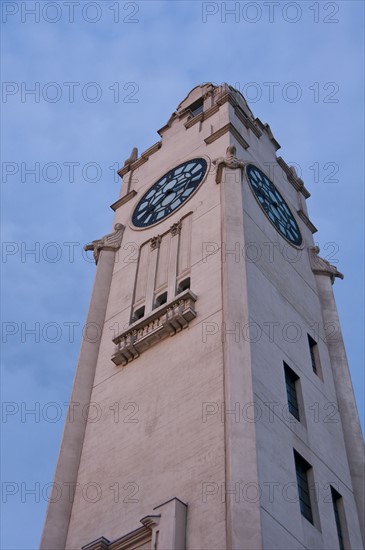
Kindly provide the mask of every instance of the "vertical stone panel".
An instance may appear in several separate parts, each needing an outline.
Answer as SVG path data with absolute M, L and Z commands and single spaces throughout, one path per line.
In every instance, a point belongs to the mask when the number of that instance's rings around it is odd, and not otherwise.
M 150 248 L 149 243 L 146 243 L 141 246 L 138 262 L 138 265 L 136 278 L 135 289 L 134 303 L 139 302 L 144 300 L 146 295 L 146 289 L 147 281 L 148 267 L 150 252 Z
M 171 235 L 170 232 L 162 236 L 160 245 L 158 261 L 157 268 L 156 281 L 155 290 L 159 289 L 165 285 L 167 285 L 168 275 L 168 267 L 170 248 Z
M 182 225 L 181 229 L 179 246 L 178 255 L 178 277 L 186 273 L 190 270 L 191 264 L 191 235 L 192 219 L 192 215 L 190 214 L 182 220 Z

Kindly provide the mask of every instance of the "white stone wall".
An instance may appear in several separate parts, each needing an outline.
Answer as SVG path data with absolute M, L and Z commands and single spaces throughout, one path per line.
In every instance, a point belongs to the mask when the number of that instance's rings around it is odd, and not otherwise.
M 274 182 L 293 211 L 303 236 L 303 247 L 294 249 L 276 231 L 257 204 L 242 170 L 224 170 L 221 184 L 217 184 L 213 159 L 225 156 L 228 145 L 236 145 L 238 159 L 256 164 L 272 178 L 277 146 L 262 125 L 260 138 L 237 117 L 231 104 L 225 101 L 210 117 L 185 128 L 186 119 L 171 118 L 169 127 L 161 129 L 162 146 L 131 174 L 126 174 L 121 196 L 134 189 L 137 194 L 116 210 L 115 222 L 125 226 L 122 244 L 116 258 L 91 395 L 94 415 L 102 412 L 99 420 L 87 423 L 66 547 L 72 550 L 103 536 L 112 541 L 137 528 L 140 519 L 162 503 L 176 496 L 187 504 L 186 546 L 187 550 L 337 548 L 338 542 L 328 482 L 343 496 L 351 548 L 361 548 L 360 533 L 331 366 L 316 282 L 306 249 L 314 244 L 310 230 L 297 215 L 298 208 L 306 211 L 304 197 L 292 185 L 278 165 L 274 172 Z M 185 330 L 151 347 L 123 368 L 110 361 L 116 349 L 112 339 L 128 328 L 135 299 L 135 283 L 141 246 L 147 251 L 149 239 L 167 233 L 172 225 L 187 215 L 191 221 L 188 251 L 185 236 L 183 256 L 190 274 L 197 315 Z M 183 161 L 202 156 L 209 160 L 209 173 L 198 191 L 178 211 L 152 228 L 137 231 L 131 224 L 131 213 L 146 190 L 170 169 Z M 311 464 L 318 495 L 313 526 L 302 516 L 288 484 L 296 485 L 293 447 Z M 288 415 L 283 360 L 299 375 L 303 408 L 300 424 Z M 306 333 L 313 335 L 313 327 L 319 328 L 318 343 L 323 379 L 312 372 Z M 198 87 L 179 107 L 187 106 L 202 95 Z M 294 343 L 289 324 L 300 328 L 301 336 Z M 162 264 L 158 264 L 157 276 L 162 285 L 166 276 Z M 215 107 L 212 96 L 205 99 L 205 109 Z M 215 135 L 230 122 L 233 126 L 219 136 Z M 171 261 L 166 278 L 171 281 Z M 241 98 L 242 109 L 250 115 Z M 99 488 L 98 499 L 92 485 Z

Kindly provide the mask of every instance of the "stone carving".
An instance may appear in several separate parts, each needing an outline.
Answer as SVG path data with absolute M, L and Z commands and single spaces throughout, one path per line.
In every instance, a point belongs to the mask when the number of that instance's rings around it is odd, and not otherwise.
M 128 329 L 112 340 L 116 345 L 116 349 L 112 359 L 115 364 L 124 366 L 138 357 L 141 353 L 168 336 L 173 336 L 187 327 L 190 321 L 196 317 L 195 306 L 196 296 L 189 288 L 185 292 L 180 294 L 178 299 L 159 307 L 146 317 L 138 321 Z
M 265 123 L 264 126 L 268 135 L 269 139 L 271 140 L 275 139 L 272 132 L 270 125 L 267 123 Z
M 173 236 L 177 235 L 181 233 L 182 225 L 181 219 L 179 222 L 173 224 L 170 229 L 172 236 Z
M 115 251 L 119 249 L 121 245 L 122 237 L 124 232 L 125 226 L 120 223 L 116 223 L 114 227 L 114 232 L 106 235 L 100 239 L 92 241 L 90 244 L 84 246 L 84 251 L 93 250 L 94 259 L 96 264 L 98 263 L 100 252 L 102 250 L 113 250 Z
M 138 148 L 134 147 L 129 157 L 125 160 L 124 165 L 124 167 L 128 166 L 137 160 L 138 156 Z
M 235 145 L 231 145 L 227 147 L 226 153 L 226 157 L 220 157 L 212 161 L 215 166 L 216 164 L 216 183 L 218 184 L 222 182 L 222 177 L 223 167 L 226 167 L 230 169 L 236 169 L 240 168 L 242 171 L 246 163 L 236 157 L 236 149 Z
M 320 251 L 319 246 L 309 247 L 309 255 L 311 267 L 313 272 L 318 275 L 325 275 L 330 276 L 332 283 L 333 283 L 336 277 L 343 279 L 344 275 L 340 272 L 339 272 L 335 266 L 331 264 L 326 260 L 322 258 L 318 255 Z
M 298 178 L 299 177 L 298 174 L 296 167 L 292 165 L 290 165 L 289 168 L 295 178 Z
M 159 235 L 156 236 L 151 238 L 150 243 L 151 250 L 154 250 L 160 247 L 161 240 L 161 236 Z

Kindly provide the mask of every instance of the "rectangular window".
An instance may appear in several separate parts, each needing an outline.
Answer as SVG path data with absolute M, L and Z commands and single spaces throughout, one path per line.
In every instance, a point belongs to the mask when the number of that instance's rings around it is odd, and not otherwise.
M 284 366 L 286 387 L 288 404 L 289 412 L 300 422 L 299 408 L 298 404 L 297 391 L 297 382 L 299 378 L 289 366 L 284 362 Z
M 304 517 L 313 524 L 313 518 L 308 479 L 308 472 L 311 468 L 311 465 L 300 455 L 294 450 L 295 465 L 298 489 L 298 493 L 301 513 Z
M 331 491 L 333 506 L 336 525 L 340 550 L 345 550 L 344 541 L 344 537 L 341 519 L 341 510 L 340 510 L 342 503 L 342 498 L 340 494 L 331 486 Z
M 202 98 L 196 101 L 188 107 L 193 117 L 194 117 L 203 112 L 203 106 L 204 102 Z
M 313 371 L 316 375 L 320 375 L 320 366 L 319 357 L 318 346 L 314 339 L 308 334 L 308 341 L 310 353 L 311 363 Z
M 178 294 L 188 289 L 190 289 L 190 277 L 188 277 L 178 283 L 177 294 Z
M 155 306 L 156 308 L 159 307 L 164 304 L 167 303 L 167 292 L 165 291 L 156 298 L 155 302 Z
M 145 306 L 143 306 L 141 307 L 136 309 L 132 317 L 132 323 L 133 323 L 143 318 L 145 313 Z

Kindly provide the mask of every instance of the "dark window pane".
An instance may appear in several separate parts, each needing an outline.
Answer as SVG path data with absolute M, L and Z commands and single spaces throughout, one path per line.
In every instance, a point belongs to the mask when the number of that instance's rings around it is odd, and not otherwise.
M 331 488 L 331 492 L 334 512 L 337 531 L 339 543 L 340 550 L 344 550 L 344 546 L 343 535 L 340 517 L 339 510 L 340 499 L 342 498 L 340 494 L 332 487 Z
M 188 289 L 190 289 L 190 277 L 187 278 L 180 282 L 178 286 L 177 293 L 180 293 Z
M 308 335 L 308 341 L 309 345 L 311 362 L 313 371 L 316 374 L 318 374 L 317 369 L 317 365 L 315 353 L 317 345 L 317 344 L 309 334 Z
M 300 507 L 301 512 L 304 517 L 313 524 L 313 518 L 311 504 L 310 495 L 307 472 L 311 467 L 299 454 L 294 451 L 295 464 L 298 488 L 298 492 Z
M 299 378 L 290 368 L 285 362 L 284 364 L 285 378 L 287 394 L 289 412 L 299 421 L 300 419 L 298 402 L 297 398 L 296 383 Z
M 199 99 L 189 106 L 188 108 L 191 113 L 193 117 L 203 112 L 203 99 Z

